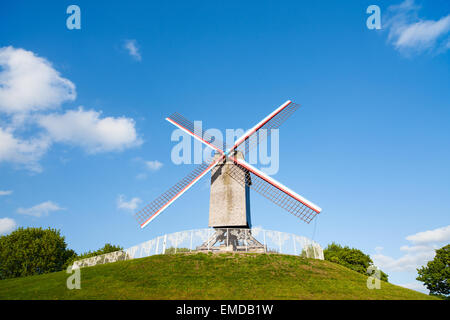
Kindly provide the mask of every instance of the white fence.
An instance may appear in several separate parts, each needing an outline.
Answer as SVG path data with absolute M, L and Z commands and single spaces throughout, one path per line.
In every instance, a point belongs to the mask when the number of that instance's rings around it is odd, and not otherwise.
M 125 260 L 140 258 L 160 254 L 172 254 L 185 252 L 206 251 L 219 251 L 219 245 L 205 246 L 217 230 L 215 229 L 196 229 L 168 234 L 160 236 L 127 249 L 80 260 L 74 262 L 73 268 L 77 268 Z M 319 244 L 305 237 L 283 232 L 254 228 L 252 229 L 230 229 L 231 230 L 240 230 L 243 232 L 248 233 L 262 245 L 262 252 L 295 255 L 301 255 L 308 258 L 320 259 L 324 260 L 323 250 Z M 239 251 L 249 251 L 250 247 L 245 239 L 242 239 Z M 221 229 L 228 231 L 229 229 Z

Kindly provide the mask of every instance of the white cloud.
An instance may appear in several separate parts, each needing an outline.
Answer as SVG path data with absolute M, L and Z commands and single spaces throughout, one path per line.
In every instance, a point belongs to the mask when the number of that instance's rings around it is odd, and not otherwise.
M 139 165 L 143 167 L 143 168 L 147 170 L 136 175 L 136 179 L 141 180 L 147 179 L 149 175 L 149 171 L 155 172 L 161 169 L 163 165 L 164 164 L 157 160 L 145 160 L 139 157 L 137 157 L 133 159 L 134 162 L 139 163 Z
M 10 195 L 14 192 L 11 190 L 0 190 L 0 196 L 5 196 Z
M 431 243 L 442 242 L 450 240 L 450 225 L 449 225 L 445 227 L 444 227 L 417 233 L 406 237 L 407 240 L 417 244 L 424 244 Z
M 41 172 L 42 169 L 38 162 L 48 149 L 50 147 L 51 141 L 46 137 L 42 136 L 28 139 L 29 140 L 23 140 L 14 136 L 12 130 L 8 129 L 2 129 L 0 126 L 0 162 L 5 161 L 21 165 L 34 172 Z
M 399 286 L 400 286 L 417 291 L 428 294 L 429 291 L 428 290 L 423 284 L 423 283 L 417 281 L 415 282 L 407 283 L 403 284 L 399 284 Z
M 378 246 L 376 249 L 376 254 L 372 256 L 374 263 L 383 270 L 388 271 L 401 272 L 406 271 L 411 272 L 415 272 L 417 268 L 421 267 L 434 258 L 436 249 L 440 248 L 442 244 L 450 240 L 450 224 L 449 226 L 421 232 L 407 236 L 406 239 L 415 245 L 411 246 L 407 245 L 400 247 L 400 250 L 404 252 L 404 255 L 396 259 L 382 254 Z
M 422 20 L 418 16 L 419 7 L 415 5 L 414 0 L 406 0 L 400 4 L 389 7 L 385 25 L 389 29 L 388 41 L 392 43 L 396 49 L 404 53 L 408 54 L 412 52 L 420 52 L 437 49 L 440 52 L 446 51 L 449 47 L 450 35 L 450 14 L 444 16 L 437 20 Z
M 38 217 L 46 216 L 51 212 L 65 210 L 65 208 L 62 208 L 57 204 L 51 201 L 47 201 L 40 204 L 34 206 L 30 208 L 19 208 L 17 209 L 17 213 L 27 215 Z
M 433 21 L 429 20 L 425 21 L 420 21 L 408 26 L 399 32 L 398 36 L 395 42 L 395 46 L 398 48 L 402 47 L 421 48 L 426 49 L 434 46 L 438 38 L 442 35 L 447 33 L 450 29 L 450 14 L 449 16 L 444 17 L 437 21 Z
M 141 61 L 142 58 L 138 47 L 137 42 L 135 39 L 131 39 L 129 40 L 125 40 L 125 42 L 124 47 L 133 58 L 138 61 Z
M 62 102 L 74 100 L 76 96 L 75 85 L 67 79 L 63 78 L 59 74 L 46 59 L 37 56 L 33 52 L 15 48 L 10 46 L 0 48 L 0 111 L 10 114 L 49 109 L 59 107 Z
M 84 148 L 90 153 L 94 153 L 112 151 L 121 151 L 127 148 L 138 146 L 142 144 L 142 140 L 137 136 L 134 119 L 123 117 L 105 117 L 101 118 L 101 113 L 93 110 L 85 110 L 81 107 L 77 110 L 70 110 L 62 114 L 52 114 L 41 116 L 38 121 L 41 126 L 46 129 L 49 135 L 54 141 L 67 143 L 80 146 Z
M 49 110 L 59 108 L 63 102 L 76 100 L 75 86 L 71 81 L 60 76 L 59 72 L 54 69 L 50 62 L 30 51 L 9 46 L 0 48 L 0 115 L 6 115 L 0 122 L 0 162 L 8 162 L 35 172 L 41 172 L 42 168 L 39 162 L 54 142 L 60 142 L 80 146 L 90 153 L 119 151 L 142 144 L 142 140 L 137 136 L 134 119 L 123 117 L 101 117 L 101 113 L 94 110 L 85 111 L 81 108 L 60 113 L 49 112 Z
M 134 211 L 142 201 L 140 198 L 135 197 L 131 199 L 131 200 L 127 202 L 124 195 L 119 195 L 117 201 L 117 208 L 120 209 Z
M 0 218 L 0 234 L 6 234 L 12 231 L 16 228 L 17 224 L 16 223 L 13 219 L 9 218 Z
M 141 180 L 143 180 L 147 178 L 147 174 L 145 173 L 140 173 L 136 175 L 136 179 Z
M 163 165 L 162 163 L 156 160 L 152 161 L 145 161 L 146 167 L 151 170 L 154 171 L 156 171 L 160 169 Z
M 402 272 L 404 271 L 411 272 L 415 272 L 417 268 L 425 264 L 434 258 L 435 252 L 433 248 L 429 247 L 428 250 L 424 250 L 417 252 L 412 253 L 408 253 L 404 255 L 397 259 L 378 253 L 372 256 L 375 265 L 384 271 Z
M 399 250 L 411 253 L 417 252 L 421 252 L 430 250 L 430 246 L 403 246 L 399 248 L 401 249 Z

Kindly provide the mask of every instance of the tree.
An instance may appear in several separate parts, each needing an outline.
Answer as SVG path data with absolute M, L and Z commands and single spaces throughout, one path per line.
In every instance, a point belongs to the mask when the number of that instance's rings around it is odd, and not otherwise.
M 428 262 L 427 265 L 417 269 L 419 275 L 416 279 L 424 283 L 427 288 L 430 292 L 430 295 L 436 295 L 444 297 L 448 299 L 450 298 L 450 244 L 449 244 L 437 250 L 436 249 L 436 254 L 433 260 Z
M 67 245 L 63 236 L 61 236 L 60 231 L 55 229 L 29 228 L 20 228 L 7 235 L 0 237 L 0 279 L 4 279 L 53 272 L 62 270 L 67 260 L 75 255 L 75 251 L 67 249 Z
M 360 250 L 353 248 L 347 246 L 343 247 L 341 245 L 334 243 L 328 245 L 324 250 L 324 259 L 342 265 L 355 271 L 363 274 L 367 274 L 368 267 L 374 264 L 369 255 L 365 254 Z M 388 275 L 380 270 L 380 280 L 388 282 Z

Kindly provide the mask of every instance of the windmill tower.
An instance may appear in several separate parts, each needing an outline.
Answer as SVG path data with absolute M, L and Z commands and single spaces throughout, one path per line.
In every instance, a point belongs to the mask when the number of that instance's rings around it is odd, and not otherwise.
M 176 113 L 165 119 L 194 138 L 216 151 L 215 157 L 202 163 L 183 179 L 155 200 L 135 214 L 142 229 L 147 225 L 204 176 L 211 171 L 211 184 L 209 225 L 217 231 L 206 241 L 197 250 L 209 250 L 219 242 L 219 249 L 241 251 L 243 242 L 247 251 L 261 251 L 265 248 L 251 234 L 250 228 L 251 224 L 249 200 L 249 187 L 297 217 L 309 223 L 322 209 L 250 164 L 246 162 L 244 158 L 252 147 L 256 146 L 261 140 L 259 132 L 267 131 L 265 137 L 269 136 L 272 129 L 276 129 L 300 106 L 288 100 L 236 140 L 233 146 L 229 147 L 203 132 L 198 132 L 193 123 Z
M 209 214 L 209 227 L 218 228 L 251 228 L 250 205 L 250 198 L 249 187 L 250 181 L 243 185 L 231 176 L 229 171 L 233 170 L 234 163 L 228 158 L 215 166 L 211 171 L 210 203 Z M 242 169 L 238 174 L 242 175 L 242 179 L 250 179 L 250 176 Z M 235 157 L 239 159 L 244 159 L 242 151 L 235 151 Z M 214 160 L 220 157 L 220 153 L 215 153 Z
M 197 251 L 211 251 L 212 247 L 216 251 L 239 251 L 262 252 L 266 251 L 264 246 L 251 235 L 250 194 L 251 177 L 247 170 L 241 169 L 235 170 L 235 162 L 227 158 L 217 164 L 211 171 L 210 204 L 209 219 L 209 226 L 215 229 L 214 234 L 205 241 L 201 246 L 197 247 Z M 243 152 L 235 150 L 232 155 L 236 159 L 244 160 Z M 213 160 L 221 157 L 220 153 L 216 153 Z M 239 181 L 247 181 L 243 184 Z

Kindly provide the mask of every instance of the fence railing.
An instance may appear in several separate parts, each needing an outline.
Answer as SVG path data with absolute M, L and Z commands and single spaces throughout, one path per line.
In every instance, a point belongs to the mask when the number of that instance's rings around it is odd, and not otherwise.
M 298 255 L 308 258 L 319 259 L 324 260 L 323 250 L 318 243 L 305 237 L 278 231 L 266 230 L 259 228 L 251 229 L 200 229 L 177 232 L 163 235 L 124 250 L 118 251 L 80 260 L 74 262 L 73 268 L 77 268 L 145 257 L 160 254 L 171 254 L 200 251 L 207 252 L 225 251 L 258 252 Z M 258 243 L 258 251 L 255 251 L 255 243 Z M 216 239 L 222 237 L 219 241 Z M 233 241 L 229 239 L 233 237 Z

